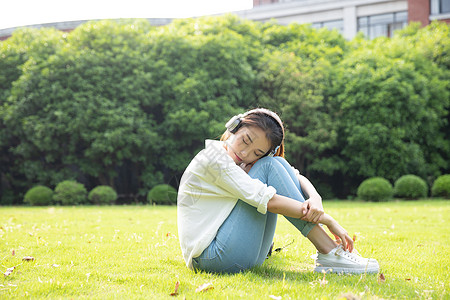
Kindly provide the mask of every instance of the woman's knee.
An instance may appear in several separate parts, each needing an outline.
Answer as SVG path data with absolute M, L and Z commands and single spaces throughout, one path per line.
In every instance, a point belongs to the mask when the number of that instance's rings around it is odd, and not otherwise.
M 278 156 L 274 156 L 276 157 L 273 157 L 276 161 L 282 164 L 286 169 L 291 167 L 291 165 L 284 157 Z
M 264 157 L 263 157 L 259 159 L 255 162 L 254 166 L 259 165 L 269 164 L 273 163 L 274 160 L 275 162 L 275 157 L 266 156 Z

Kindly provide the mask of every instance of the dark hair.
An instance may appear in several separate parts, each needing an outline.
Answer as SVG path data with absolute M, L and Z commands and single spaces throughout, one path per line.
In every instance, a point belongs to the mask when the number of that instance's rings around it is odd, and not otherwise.
M 271 145 L 270 149 L 266 155 L 272 151 L 278 146 L 280 146 L 276 152 L 274 156 L 280 156 L 284 157 L 284 129 L 280 119 L 274 112 L 268 111 L 260 109 L 256 109 L 256 110 L 248 112 L 241 120 L 239 124 L 236 128 L 235 132 L 237 132 L 240 128 L 253 126 L 262 129 L 266 134 L 266 138 L 270 141 Z M 227 140 L 231 134 L 228 130 L 222 135 L 221 140 Z M 274 119 L 277 117 L 279 120 Z M 275 115 L 272 117 L 271 115 Z

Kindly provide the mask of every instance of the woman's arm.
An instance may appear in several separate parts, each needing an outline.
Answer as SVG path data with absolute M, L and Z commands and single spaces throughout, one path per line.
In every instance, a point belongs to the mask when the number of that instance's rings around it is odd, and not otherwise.
M 320 218 L 324 213 L 322 202 L 322 198 L 313 185 L 305 176 L 298 174 L 297 176 L 302 190 L 309 198 L 304 202 L 308 204 L 308 211 L 306 215 L 301 219 L 314 223 L 318 223 Z
M 348 252 L 352 252 L 354 247 L 354 242 L 345 229 L 335 220 L 329 215 L 324 213 L 321 217 L 319 222 L 327 226 L 330 231 L 335 237 L 338 243 L 341 242 L 344 249 L 350 251 Z
M 288 217 L 298 218 L 299 219 L 305 216 L 308 210 L 306 202 L 300 202 L 291 198 L 275 194 L 269 201 L 267 204 L 267 210 L 272 213 L 281 214 Z

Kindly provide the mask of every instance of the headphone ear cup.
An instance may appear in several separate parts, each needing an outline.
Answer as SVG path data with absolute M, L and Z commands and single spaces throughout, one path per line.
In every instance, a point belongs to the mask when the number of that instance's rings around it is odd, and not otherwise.
M 236 132 L 241 121 L 240 116 L 238 115 L 233 117 L 226 123 L 226 125 L 225 126 L 229 132 L 234 133 Z
M 277 146 L 274 150 L 270 152 L 267 156 L 272 157 L 274 156 L 280 147 L 281 146 Z

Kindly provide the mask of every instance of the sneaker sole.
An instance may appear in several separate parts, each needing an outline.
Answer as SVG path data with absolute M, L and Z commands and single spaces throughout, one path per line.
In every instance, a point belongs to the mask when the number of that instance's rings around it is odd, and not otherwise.
M 380 268 L 350 268 L 334 267 L 336 268 L 318 266 L 313 270 L 316 272 L 322 273 L 324 272 L 328 273 L 349 274 L 353 274 L 372 273 L 378 273 L 379 269 Z

